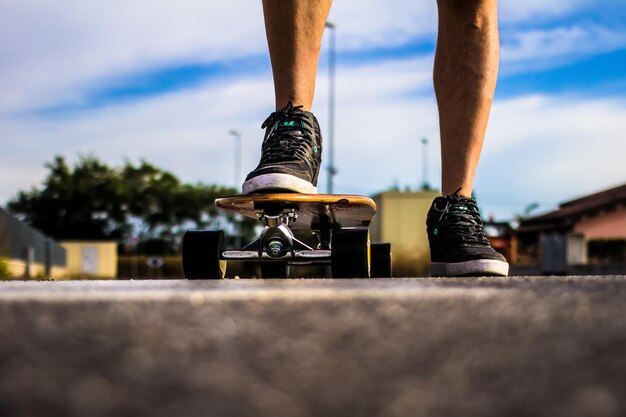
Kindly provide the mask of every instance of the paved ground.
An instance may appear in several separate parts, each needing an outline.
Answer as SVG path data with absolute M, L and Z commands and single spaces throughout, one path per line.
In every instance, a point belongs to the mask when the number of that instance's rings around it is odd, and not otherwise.
M 65 282 L 0 282 L 0 416 L 404 416 L 626 416 L 626 277 L 578 278 L 459 279 L 332 280 L 233 280 L 217 282 L 161 281 Z

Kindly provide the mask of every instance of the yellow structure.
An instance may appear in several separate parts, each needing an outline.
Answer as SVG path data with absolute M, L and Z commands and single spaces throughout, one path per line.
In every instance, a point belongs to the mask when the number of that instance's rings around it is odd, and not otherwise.
M 52 239 L 18 219 L 10 213 L 0 207 L 0 280 L 9 278 L 22 279 L 62 278 L 66 274 L 65 267 L 65 250 Z
M 60 279 L 64 278 L 67 274 L 67 269 L 61 266 L 55 265 L 51 265 L 48 271 L 43 263 L 31 263 L 18 259 L 5 259 L 10 276 L 14 278 L 19 278 L 21 279 L 25 277 L 37 278 Z
M 370 227 L 372 242 L 391 242 L 392 248 L 393 276 L 427 276 L 429 271 L 430 255 L 426 230 L 426 216 L 432 202 L 441 193 L 433 191 L 413 192 L 388 191 L 377 195 L 373 197 L 378 209 L 377 213 Z
M 66 270 L 68 275 L 73 276 L 79 276 L 103 278 L 117 278 L 117 272 L 118 259 L 117 250 L 117 242 L 113 241 L 63 241 L 59 243 L 66 251 Z

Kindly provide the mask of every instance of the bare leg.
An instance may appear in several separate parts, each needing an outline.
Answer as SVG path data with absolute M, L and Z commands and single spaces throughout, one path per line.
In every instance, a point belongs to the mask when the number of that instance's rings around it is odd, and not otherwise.
M 304 111 L 309 111 L 312 105 L 320 46 L 323 32 L 328 13 L 330 9 L 331 0 L 263 0 L 263 6 L 266 31 L 272 64 L 277 109 L 284 108 L 290 100 L 295 106 L 302 105 Z
M 497 0 L 438 0 L 439 18 L 439 30 L 434 68 L 434 83 L 440 118 L 440 129 L 442 153 L 442 193 L 449 196 L 461 187 L 460 195 L 470 196 L 486 130 L 497 78 L 499 54 L 499 40 L 497 24 Z

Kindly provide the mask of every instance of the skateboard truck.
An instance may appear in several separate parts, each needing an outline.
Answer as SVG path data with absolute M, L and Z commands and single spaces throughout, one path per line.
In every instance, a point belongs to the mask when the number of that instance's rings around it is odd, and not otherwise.
M 296 238 L 289 226 L 290 222 L 295 222 L 298 217 L 298 213 L 297 209 L 291 208 L 280 208 L 278 211 L 268 207 L 256 209 L 257 218 L 264 223 L 264 228 L 259 237 L 243 247 L 240 251 L 226 251 L 221 255 L 225 258 L 233 258 L 237 259 L 256 258 L 260 259 L 269 257 L 273 259 L 292 258 L 309 258 L 313 257 L 317 258 L 331 256 L 327 251 L 317 251 L 308 245 Z

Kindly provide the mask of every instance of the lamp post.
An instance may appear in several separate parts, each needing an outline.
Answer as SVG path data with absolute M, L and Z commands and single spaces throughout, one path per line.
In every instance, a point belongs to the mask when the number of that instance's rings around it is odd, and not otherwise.
M 239 131 L 234 129 L 229 132 L 234 138 L 234 156 L 235 164 L 234 173 L 235 189 L 241 187 L 241 180 L 240 176 L 241 172 L 241 162 L 242 158 L 241 139 L 242 137 Z M 242 219 L 241 215 L 237 214 L 234 216 L 235 240 L 235 244 L 237 248 L 240 248 L 242 244 L 241 227 L 241 221 Z
M 423 170 L 422 175 L 422 190 L 426 191 L 430 189 L 430 184 L 429 186 L 427 175 L 428 177 L 428 139 L 425 137 L 420 140 L 423 145 L 423 149 L 422 153 L 423 158 L 422 167 Z
M 241 145 L 241 133 L 236 130 L 231 130 L 230 133 L 235 139 L 234 144 L 234 158 L 235 162 L 234 167 L 234 175 L 235 187 L 239 187 L 241 185 L 240 181 L 241 165 L 242 154 Z
M 327 168 L 328 173 L 327 184 L 327 194 L 333 194 L 334 178 L 337 172 L 334 161 L 334 141 L 335 125 L 334 121 L 335 115 L 335 66 L 336 50 L 335 31 L 336 27 L 335 24 L 327 21 L 324 27 L 330 30 L 329 41 L 329 119 L 328 124 L 329 128 L 328 133 L 328 157 L 329 162 Z

